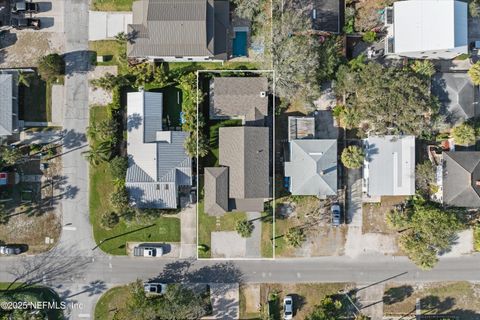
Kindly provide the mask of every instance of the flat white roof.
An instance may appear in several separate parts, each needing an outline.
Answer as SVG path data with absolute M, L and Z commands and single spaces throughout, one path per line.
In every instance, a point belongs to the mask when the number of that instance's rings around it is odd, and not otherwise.
M 398 1 L 394 3 L 394 49 L 395 53 L 419 52 L 437 50 L 451 50 L 457 52 L 468 52 L 468 12 L 467 3 L 453 0 L 409 0 L 407 1 Z
M 364 168 L 365 172 L 364 177 L 368 178 L 367 187 L 367 193 L 371 196 L 378 196 L 411 195 L 415 194 L 415 136 L 396 136 L 388 135 L 386 136 L 371 136 L 365 140 L 366 148 L 366 165 Z

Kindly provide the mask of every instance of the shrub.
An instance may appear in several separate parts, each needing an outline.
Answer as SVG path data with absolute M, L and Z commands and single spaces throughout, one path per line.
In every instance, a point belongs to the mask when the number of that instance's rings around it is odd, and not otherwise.
M 416 73 L 420 74 L 424 76 L 429 77 L 433 76 L 436 72 L 435 67 L 431 61 L 429 60 L 415 60 L 415 61 L 411 66 L 412 70 Z
M 114 180 L 125 180 L 127 168 L 128 166 L 128 161 L 127 157 L 117 156 L 110 161 L 109 166 L 110 172 Z
M 363 41 L 369 43 L 373 43 L 376 39 L 376 32 L 374 31 L 368 31 L 364 33 L 362 39 Z
M 118 187 L 111 193 L 110 198 L 110 203 L 112 206 L 117 212 L 121 212 L 128 208 L 129 202 L 129 195 L 127 189 L 123 186 L 119 187 Z
M 51 80 L 63 74 L 64 74 L 65 64 L 63 58 L 58 53 L 54 53 L 41 57 L 38 62 L 38 72 L 43 79 L 47 81 Z
M 341 160 L 343 164 L 346 168 L 352 169 L 356 169 L 360 168 L 363 164 L 364 159 L 365 155 L 363 151 L 360 147 L 356 146 L 349 146 L 343 150 L 341 156 Z
M 470 145 L 474 143 L 475 143 L 476 139 L 475 129 L 470 125 L 466 123 L 463 123 L 453 128 L 452 132 L 452 136 L 456 144 L 463 145 Z
M 254 227 L 253 223 L 251 221 L 245 220 L 241 220 L 237 221 L 235 228 L 237 232 L 241 236 L 245 238 L 250 237 L 253 231 Z
M 108 212 L 103 215 L 101 220 L 101 224 L 104 228 L 108 229 L 112 229 L 113 228 L 119 223 L 120 219 L 119 215 L 117 213 L 113 212 Z

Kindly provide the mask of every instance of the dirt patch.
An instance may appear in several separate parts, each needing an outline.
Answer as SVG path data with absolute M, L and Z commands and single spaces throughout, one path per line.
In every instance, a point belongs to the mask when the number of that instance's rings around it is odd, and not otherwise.
M 383 299 L 384 303 L 384 315 L 399 316 L 415 315 L 416 305 L 417 299 L 419 299 L 421 311 L 421 314 L 430 315 L 440 314 L 447 315 L 454 315 L 464 319 L 480 319 L 480 284 L 476 284 L 467 282 L 448 282 L 444 283 L 433 283 L 419 284 L 411 283 L 403 284 L 391 283 L 386 286 Z
M 363 220 L 362 233 L 373 233 L 392 234 L 397 233 L 387 225 L 386 218 L 388 213 L 395 208 L 395 206 L 400 204 L 405 201 L 405 197 L 382 197 L 381 203 L 367 203 L 363 204 Z
M 0 239 L 6 243 L 11 244 L 24 244 L 28 245 L 28 254 L 34 254 L 47 251 L 53 247 L 60 237 L 61 231 L 61 223 L 57 216 L 54 212 L 50 212 L 37 216 L 31 216 L 23 214 L 11 217 L 8 223 L 0 226 Z
M 336 256 L 344 254 L 344 247 L 346 240 L 346 227 L 342 226 L 335 228 L 331 226 L 331 220 L 330 209 L 332 201 L 324 200 L 320 200 L 313 196 L 293 196 L 285 198 L 276 205 L 276 231 L 277 229 L 276 252 L 276 256 L 297 257 L 328 256 Z M 306 240 L 300 248 L 293 248 L 288 246 L 282 236 L 292 227 L 297 227 L 302 229 L 306 236 Z
M 261 307 L 261 302 L 260 298 L 261 286 L 260 284 L 248 284 L 240 287 L 240 319 L 247 319 L 256 318 L 260 315 Z
M 0 36 L 0 64 L 0 68 L 21 67 L 35 67 L 39 58 L 47 54 L 56 52 L 57 53 L 63 52 L 64 35 L 60 33 L 41 32 L 21 31 L 11 31 L 4 33 Z

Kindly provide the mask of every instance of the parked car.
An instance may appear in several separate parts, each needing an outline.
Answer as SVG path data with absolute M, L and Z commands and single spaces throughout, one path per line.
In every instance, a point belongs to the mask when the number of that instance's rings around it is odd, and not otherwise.
M 151 257 L 158 257 L 163 255 L 163 248 L 161 247 L 143 247 L 139 246 L 134 248 L 134 256 Z
M 34 18 L 16 17 L 12 17 L 11 22 L 11 26 L 16 29 L 33 29 L 37 30 L 40 29 L 41 24 L 40 19 Z
M 331 212 L 332 226 L 337 227 L 341 224 L 341 209 L 339 204 L 332 204 L 331 208 Z
M 4 245 L 5 246 L 0 246 L 0 254 L 5 255 L 17 255 L 21 253 L 21 249 L 19 247 Z
M 29 1 L 21 0 L 13 3 L 12 8 L 12 12 L 15 13 L 38 13 L 39 11 L 39 7 L 38 3 L 31 2 Z
M 286 320 L 294 319 L 293 318 L 293 300 L 291 296 L 285 296 L 283 302 L 283 309 L 284 313 L 283 318 Z
M 167 286 L 166 284 L 158 283 L 144 283 L 144 288 L 145 294 L 152 294 L 157 295 L 164 294 L 166 290 Z

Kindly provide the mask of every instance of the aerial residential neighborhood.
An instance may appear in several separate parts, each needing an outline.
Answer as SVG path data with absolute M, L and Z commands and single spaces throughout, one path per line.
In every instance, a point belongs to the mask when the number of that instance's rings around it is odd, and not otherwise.
M 277 319 L 466 320 L 480 319 L 480 0 L 0 0 L 0 319 L 94 319 L 98 320 Z

